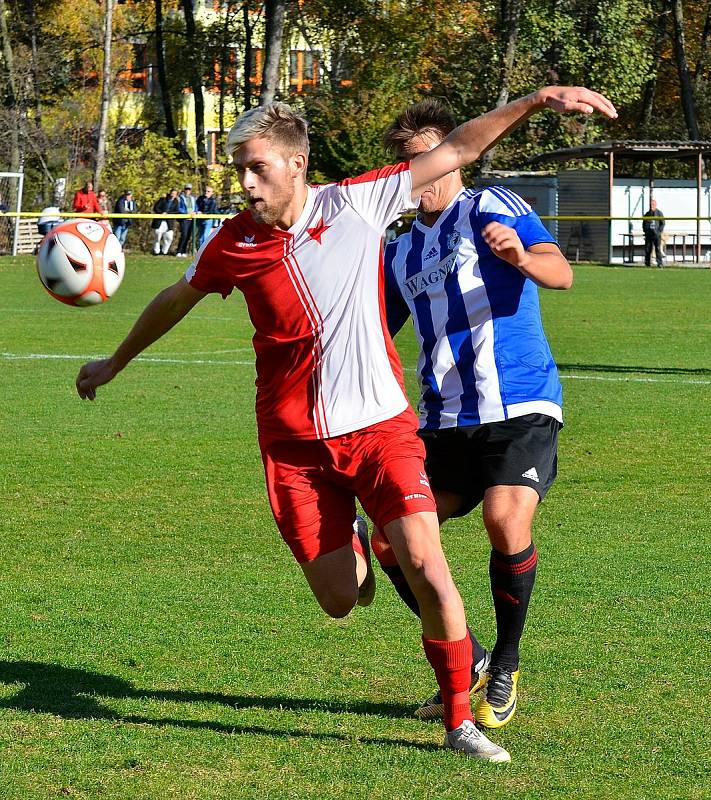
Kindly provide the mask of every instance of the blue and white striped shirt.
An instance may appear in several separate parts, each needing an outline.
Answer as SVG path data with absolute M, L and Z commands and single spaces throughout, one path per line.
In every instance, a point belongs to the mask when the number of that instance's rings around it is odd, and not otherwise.
M 420 347 L 418 374 L 421 392 L 419 407 L 421 428 L 432 429 L 484 424 L 532 413 L 546 414 L 562 422 L 562 391 L 554 361 L 542 327 L 537 286 L 514 267 L 492 253 L 480 234 L 483 227 L 495 220 L 515 229 L 525 248 L 537 243 L 555 242 L 531 207 L 518 195 L 500 186 L 481 190 L 465 189 L 454 198 L 431 229 L 415 221 L 410 232 L 390 243 L 385 250 L 385 291 L 388 325 L 393 336 L 411 314 Z

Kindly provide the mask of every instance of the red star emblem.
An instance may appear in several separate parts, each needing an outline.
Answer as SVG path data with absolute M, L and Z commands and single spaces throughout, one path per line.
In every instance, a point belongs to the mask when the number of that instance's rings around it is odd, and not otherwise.
M 330 226 L 324 224 L 322 217 L 316 226 L 312 228 L 308 228 L 307 231 L 311 238 L 315 240 L 321 245 L 321 237 Z

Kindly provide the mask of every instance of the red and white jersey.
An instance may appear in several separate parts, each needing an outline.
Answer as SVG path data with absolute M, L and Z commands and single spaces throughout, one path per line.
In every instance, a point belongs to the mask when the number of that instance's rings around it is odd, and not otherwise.
M 400 164 L 373 171 L 336 184 L 309 186 L 306 204 L 298 221 L 287 231 L 256 222 L 248 211 L 229 220 L 201 248 L 185 277 L 195 289 L 229 295 L 235 286 L 244 294 L 255 333 L 253 338 L 257 373 L 256 413 L 260 435 L 272 439 L 294 438 L 317 439 L 341 435 L 396 416 L 407 407 L 400 363 L 386 326 L 383 297 L 382 238 L 385 229 L 405 211 L 414 208 L 409 164 Z

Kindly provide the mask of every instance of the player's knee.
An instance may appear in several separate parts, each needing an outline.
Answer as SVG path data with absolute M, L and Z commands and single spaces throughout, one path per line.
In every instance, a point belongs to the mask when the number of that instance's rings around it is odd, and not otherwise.
M 348 615 L 357 603 L 358 596 L 357 591 L 352 592 L 347 590 L 341 590 L 333 588 L 318 594 L 316 598 L 323 611 L 329 616 L 333 618 L 342 618 Z
M 413 559 L 409 569 L 408 581 L 416 597 L 421 608 L 432 608 L 443 609 L 458 596 L 452 580 L 447 563 L 443 556 L 436 555 Z
M 485 512 L 483 516 L 483 521 L 493 547 L 501 552 L 512 554 L 520 551 L 530 544 L 531 536 L 531 520 L 526 516 L 520 515 L 513 511 L 507 514 Z

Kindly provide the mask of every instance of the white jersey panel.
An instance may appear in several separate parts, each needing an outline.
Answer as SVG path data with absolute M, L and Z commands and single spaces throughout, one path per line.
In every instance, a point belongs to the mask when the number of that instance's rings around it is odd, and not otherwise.
M 492 312 L 479 267 L 469 212 L 469 205 L 462 203 L 462 211 L 458 223 L 463 238 L 459 246 L 459 259 L 474 266 L 471 270 L 460 270 L 459 283 L 463 295 L 471 299 L 465 306 L 471 332 L 471 341 L 475 357 L 473 364 L 476 385 L 478 413 L 481 423 L 499 421 L 505 417 L 495 359 Z M 456 419 L 460 410 L 460 406 L 452 409 L 447 419 Z
M 382 231 L 363 224 L 362 215 L 354 209 L 339 184 L 313 188 L 313 204 L 308 217 L 292 229 L 294 236 L 286 258 L 295 280 L 300 286 L 306 313 L 317 322 L 318 350 L 316 354 L 315 389 L 319 406 L 320 438 L 334 437 L 388 419 L 402 412 L 407 406 L 407 400 L 396 376 L 387 343 L 389 337 L 382 324 L 379 282 L 382 252 Z M 387 183 L 386 189 L 379 186 L 378 197 L 393 196 L 388 204 L 390 208 L 402 207 L 404 196 L 409 203 L 409 184 L 395 175 L 385 180 L 376 180 L 374 184 Z M 359 184 L 358 196 L 365 199 L 373 182 Z

